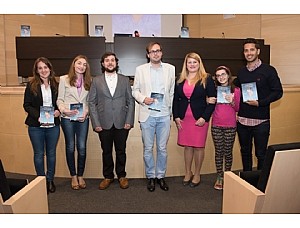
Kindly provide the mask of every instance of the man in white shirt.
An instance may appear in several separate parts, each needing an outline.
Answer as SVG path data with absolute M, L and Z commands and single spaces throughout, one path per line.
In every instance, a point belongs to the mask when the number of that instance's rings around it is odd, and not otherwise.
M 92 126 L 94 131 L 98 133 L 102 150 L 103 172 L 104 180 L 100 183 L 99 188 L 101 190 L 107 189 L 114 180 L 114 163 L 112 154 L 113 144 L 116 152 L 116 158 L 115 171 L 118 178 L 120 187 L 123 189 L 129 188 L 128 180 L 126 177 L 125 164 L 126 166 L 126 142 L 128 137 L 129 131 L 134 125 L 134 116 L 135 102 L 132 96 L 132 92 L 129 80 L 129 77 L 117 73 L 118 69 L 118 60 L 115 54 L 111 52 L 106 52 L 101 59 L 102 74 L 93 78 L 88 98 Z
M 173 65 L 161 62 L 162 56 L 162 48 L 160 44 L 156 42 L 151 42 L 146 46 L 147 56 L 150 62 L 137 67 L 134 80 L 133 91 L 133 96 L 139 104 L 138 117 L 141 127 L 144 150 L 143 154 L 144 158 L 146 176 L 148 180 L 147 189 L 152 193 L 155 189 L 155 178 L 157 182 L 162 190 L 167 191 L 169 188 L 164 179 L 166 173 L 167 163 L 167 144 L 170 132 L 170 120 L 171 116 L 175 82 L 175 68 Z M 155 164 L 153 152 L 153 147 L 156 136 L 156 147 L 157 149 L 156 164 Z

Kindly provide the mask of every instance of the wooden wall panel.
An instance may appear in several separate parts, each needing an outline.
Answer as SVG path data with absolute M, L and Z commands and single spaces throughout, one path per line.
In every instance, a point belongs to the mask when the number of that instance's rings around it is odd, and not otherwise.
M 251 37 L 260 38 L 260 15 L 243 15 L 239 14 L 234 16 L 233 18 L 224 19 L 223 15 L 201 15 L 200 25 L 201 29 L 201 37 L 205 37 L 220 38 L 224 37 L 226 38 L 240 38 Z M 224 36 L 223 35 L 224 32 Z
M 282 82 L 285 84 L 300 84 L 300 80 L 295 69 L 299 68 L 299 55 L 300 31 L 297 26 L 300 22 L 300 15 L 296 14 L 287 15 L 285 14 L 276 15 L 236 14 L 234 18 L 224 19 L 222 14 L 190 14 L 184 16 L 184 25 L 190 27 L 190 37 L 195 38 L 207 37 L 214 38 L 218 38 L 222 37 L 222 32 L 225 32 L 225 38 L 241 38 L 252 37 L 264 39 L 271 47 L 271 63 L 282 74 Z M 0 85 L 13 85 L 18 83 L 17 75 L 16 58 L 10 53 L 15 52 L 15 36 L 20 36 L 20 24 L 31 24 L 31 35 L 46 36 L 51 36 L 57 34 L 77 36 L 86 35 L 86 15 L 10 15 L 2 14 L 0 17 L 0 61 L 5 63 L 5 67 L 1 67 L 0 80 Z M 295 45 L 291 49 L 291 44 Z M 6 61 L 10 64 L 6 65 Z
M 271 47 L 271 64 L 276 67 L 279 72 L 282 79 L 283 83 L 288 84 L 300 84 L 300 78 L 298 75 L 300 59 L 300 31 L 298 28 L 300 21 L 300 15 L 262 15 L 262 36 Z
M 6 72 L 5 51 L 5 41 L 4 24 L 4 16 L 2 15 L 0 15 L 0 61 L 2 64 L 0 66 L 0 85 L 2 85 L 6 84 Z
M 249 14 L 236 14 L 235 17 L 228 19 L 224 19 L 222 14 L 214 14 L 208 15 L 202 14 L 195 21 L 195 15 L 185 15 L 185 26 L 189 27 L 191 31 L 200 31 L 200 33 L 190 33 L 190 37 L 197 38 L 203 37 L 218 38 L 222 37 L 222 32 L 225 32 L 225 38 L 241 38 L 252 37 L 264 39 L 266 44 L 270 45 L 271 51 L 271 58 L 270 62 L 277 70 L 281 76 L 282 84 L 300 84 L 300 78 L 297 74 L 299 67 L 300 57 L 299 53 L 300 47 L 300 30 L 298 29 L 300 21 L 300 15 L 294 14 L 289 15 L 285 14 L 280 15 L 276 14 L 261 15 Z
M 31 36 L 55 36 L 58 34 L 68 36 L 86 36 L 86 24 L 85 15 L 62 15 L 64 14 L 57 15 L 49 14 L 43 15 L 39 15 L 5 14 L 0 16 L 0 47 L 4 47 L 0 49 L 0 61 L 5 63 L 5 69 L 0 71 L 0 85 L 18 85 L 19 83 L 17 71 L 16 49 L 15 42 L 15 37 L 20 35 L 20 26 L 24 24 L 25 25 L 31 25 Z
M 201 18 L 199 14 L 191 14 L 187 15 L 184 15 L 184 26 L 188 26 L 189 28 L 189 33 L 190 37 L 194 37 L 197 38 L 201 37 L 201 31 L 200 20 Z
M 70 15 L 70 35 L 73 36 L 86 36 L 87 34 L 87 15 Z

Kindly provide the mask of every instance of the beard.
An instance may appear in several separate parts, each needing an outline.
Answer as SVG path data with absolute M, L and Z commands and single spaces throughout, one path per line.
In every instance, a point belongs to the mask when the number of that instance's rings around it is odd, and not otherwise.
M 112 73 L 116 71 L 117 69 L 117 65 L 116 67 L 109 69 L 111 68 L 104 67 L 105 71 L 109 73 Z

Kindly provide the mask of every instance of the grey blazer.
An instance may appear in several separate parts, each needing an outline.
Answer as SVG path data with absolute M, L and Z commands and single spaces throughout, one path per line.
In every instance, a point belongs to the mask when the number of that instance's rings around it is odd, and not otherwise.
M 101 75 L 94 77 L 91 86 L 89 93 L 88 102 L 89 109 L 91 121 L 93 129 L 100 127 L 104 129 L 110 129 L 114 125 L 118 129 L 124 128 L 125 124 L 129 124 L 133 127 L 134 123 L 135 101 L 132 95 L 132 92 L 129 80 L 129 78 L 118 73 L 116 89 L 114 95 L 112 96 L 107 85 L 104 74 Z

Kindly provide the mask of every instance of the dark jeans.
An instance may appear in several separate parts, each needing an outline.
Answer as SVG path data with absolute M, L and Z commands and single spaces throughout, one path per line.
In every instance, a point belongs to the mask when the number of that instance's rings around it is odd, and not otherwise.
M 66 153 L 67 164 L 70 172 L 70 175 L 73 176 L 77 175 L 82 177 L 85 169 L 86 157 L 86 147 L 89 125 L 89 119 L 87 118 L 84 122 L 72 121 L 66 118 L 61 118 L 61 124 L 65 139 Z M 76 173 L 75 162 L 75 142 L 76 140 L 77 158 L 77 171 Z
M 257 170 L 261 170 L 264 162 L 265 156 L 267 149 L 270 132 L 270 121 L 268 120 L 256 126 L 247 126 L 243 125 L 238 122 L 237 125 L 237 129 L 238 137 L 240 145 L 240 149 L 242 158 L 243 167 L 243 171 L 252 171 L 252 144 L 254 138 L 255 154 L 256 156 L 258 161 L 257 166 Z
M 60 130 L 59 126 L 55 126 L 50 128 L 32 127 L 28 127 L 28 132 L 32 145 L 34 152 L 34 164 L 37 176 L 46 176 L 47 181 L 52 181 L 54 180 L 56 161 L 56 149 L 57 143 L 59 138 Z M 46 159 L 47 171 L 45 175 L 44 157 L 46 154 Z
M 99 138 L 101 143 L 102 153 L 103 167 L 103 175 L 105 178 L 112 179 L 114 178 L 114 165 L 112 153 L 113 146 L 113 144 L 115 149 L 116 155 L 116 173 L 118 178 L 125 177 L 126 175 L 125 167 L 126 163 L 126 142 L 128 137 L 129 131 L 130 130 L 122 129 L 117 129 L 113 126 L 111 129 L 107 130 L 103 129 L 99 134 Z

